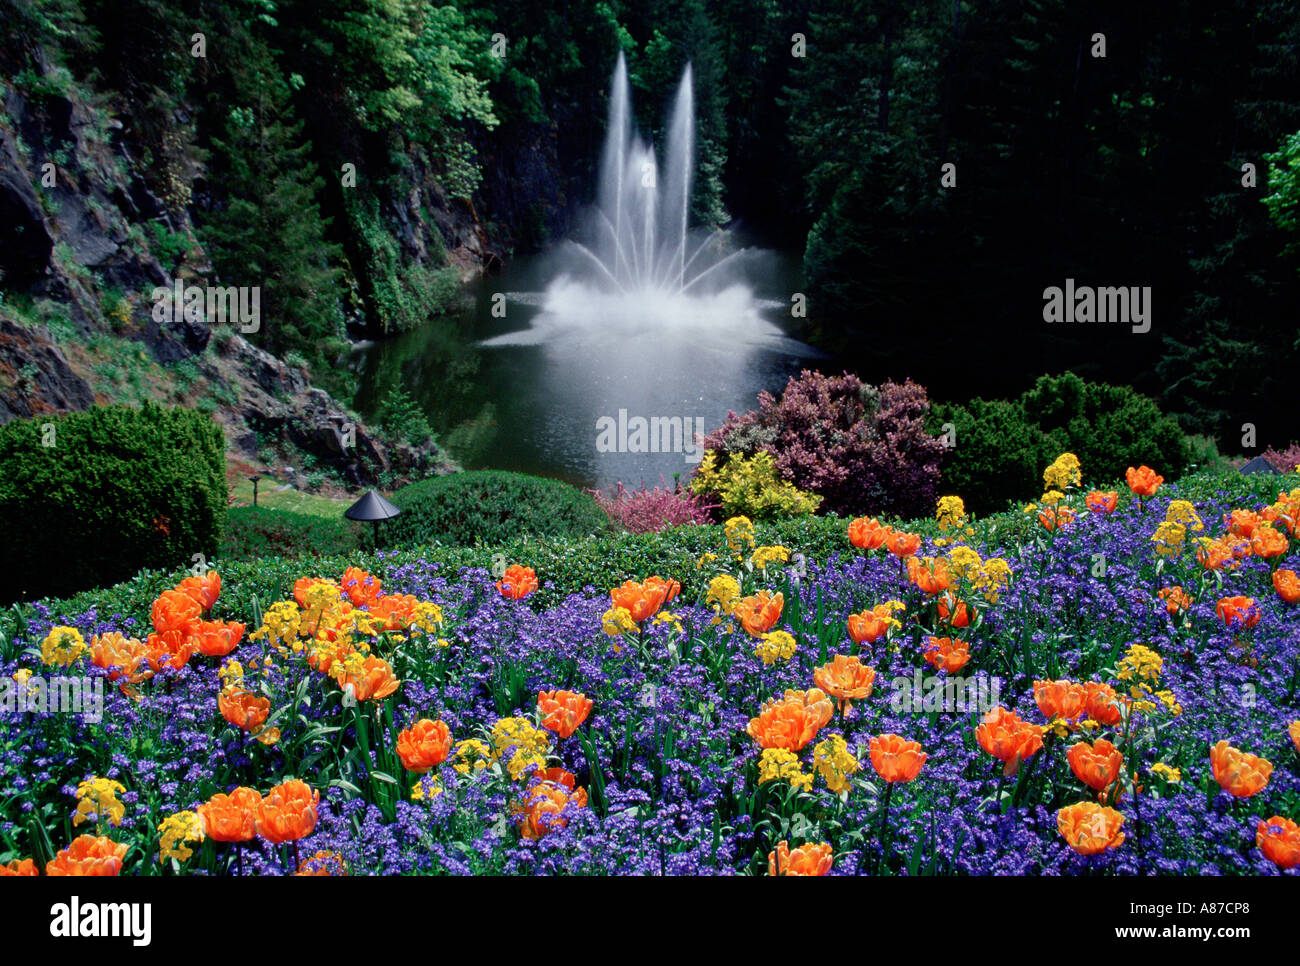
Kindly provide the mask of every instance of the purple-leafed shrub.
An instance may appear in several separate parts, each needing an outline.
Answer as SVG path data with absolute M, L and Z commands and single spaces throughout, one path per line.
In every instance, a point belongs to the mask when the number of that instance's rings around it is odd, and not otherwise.
M 905 517 L 931 514 L 936 501 L 943 441 L 926 433 L 924 423 L 930 405 L 924 387 L 909 380 L 903 383 L 886 382 L 876 389 L 848 372 L 836 377 L 806 369 L 788 382 L 779 399 L 764 391 L 758 398 L 759 408 L 740 415 L 731 412 L 724 424 L 705 439 L 705 449 L 751 456 L 763 449 L 773 454 L 782 480 L 825 497 L 820 510 L 845 515 L 869 513 Z
M 693 524 L 706 524 L 712 522 L 710 511 L 716 507 L 705 498 L 681 487 L 673 488 L 665 484 L 649 489 L 642 484 L 641 490 L 627 490 L 620 481 L 613 496 L 609 498 L 599 491 L 592 491 L 597 502 L 613 522 L 633 533 L 656 532 L 670 526 Z

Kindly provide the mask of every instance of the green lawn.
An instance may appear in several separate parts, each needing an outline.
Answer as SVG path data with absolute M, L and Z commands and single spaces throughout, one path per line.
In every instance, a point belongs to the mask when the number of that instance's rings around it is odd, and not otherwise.
M 258 487 L 258 507 L 291 512 L 331 519 L 341 519 L 344 510 L 355 500 L 348 498 L 339 499 L 321 495 L 306 493 L 286 486 L 278 481 L 263 478 Z M 240 478 L 231 488 L 232 506 L 251 506 L 253 502 L 253 485 L 247 478 Z

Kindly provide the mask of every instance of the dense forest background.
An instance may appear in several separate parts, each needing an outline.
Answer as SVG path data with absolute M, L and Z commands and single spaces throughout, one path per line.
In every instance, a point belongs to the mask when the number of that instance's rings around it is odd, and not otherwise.
M 269 278 L 262 313 L 275 320 L 251 340 L 317 366 L 324 380 L 347 334 L 380 336 L 416 325 L 453 300 L 464 275 L 564 237 L 593 193 L 611 67 L 620 48 L 627 55 L 640 128 L 655 132 L 683 65 L 694 64 L 699 130 L 694 218 L 771 247 L 803 251 L 811 337 L 871 381 L 913 376 L 943 399 L 1017 395 L 1042 374 L 1072 370 L 1086 378 L 1133 385 L 1230 453 L 1240 449 L 1241 423 L 1255 424 L 1260 446 L 1300 437 L 1292 380 L 1300 367 L 1300 7 L 1291 0 L 906 0 L 548 0 L 165 0 L 1 0 L 6 88 L 32 111 L 53 110 L 66 99 L 90 105 L 145 185 L 127 199 L 167 272 L 209 274 L 229 285 Z M 1072 277 L 1081 285 L 1151 286 L 1153 329 L 1043 323 L 1043 289 Z M 45 283 L 12 223 L 0 226 L 0 288 L 37 296 Z M 941 185 L 943 164 L 955 164 L 956 186 Z M 23 121 L 10 103 L 7 123 L 22 137 Z

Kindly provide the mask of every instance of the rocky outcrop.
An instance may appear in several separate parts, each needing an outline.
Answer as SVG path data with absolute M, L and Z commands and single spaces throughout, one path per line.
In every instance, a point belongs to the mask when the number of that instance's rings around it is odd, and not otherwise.
M 202 361 L 206 376 L 237 390 L 238 402 L 219 411 L 217 417 L 224 427 L 229 444 L 249 458 L 256 458 L 260 445 L 271 440 L 284 440 L 338 470 L 345 479 L 356 485 L 372 485 L 384 478 L 424 476 L 454 471 L 458 467 L 433 443 L 418 448 L 402 444 L 385 445 L 355 414 L 349 412 L 326 392 L 311 385 L 301 370 L 252 345 L 240 335 L 232 335 L 218 346 L 217 352 Z
M 0 317 L 0 424 L 18 417 L 28 418 L 43 414 L 87 409 L 94 401 L 94 395 L 88 383 L 75 372 L 60 349 L 45 337 L 7 318 Z

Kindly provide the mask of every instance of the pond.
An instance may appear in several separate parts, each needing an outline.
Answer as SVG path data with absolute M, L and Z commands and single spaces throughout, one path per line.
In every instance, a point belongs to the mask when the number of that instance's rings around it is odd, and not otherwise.
M 713 326 L 707 299 L 691 325 L 658 324 L 627 326 L 604 321 L 599 304 L 589 305 L 582 326 L 556 328 L 545 324 L 541 294 L 556 274 L 556 263 L 547 255 L 516 258 L 498 275 L 473 282 L 465 310 L 393 338 L 356 346 L 348 361 L 359 381 L 356 409 L 370 421 L 389 391 L 400 383 L 423 407 L 439 439 L 465 467 L 513 470 L 560 479 L 584 487 L 612 491 L 617 483 L 655 485 L 688 475 L 699 460 L 692 433 L 716 429 L 730 410 L 753 409 L 760 390 L 779 391 L 800 368 L 835 366 L 826 356 L 801 341 L 801 320 L 790 317 L 791 294 L 803 289 L 799 254 L 766 252 L 754 254 L 747 272 L 759 318 Z

